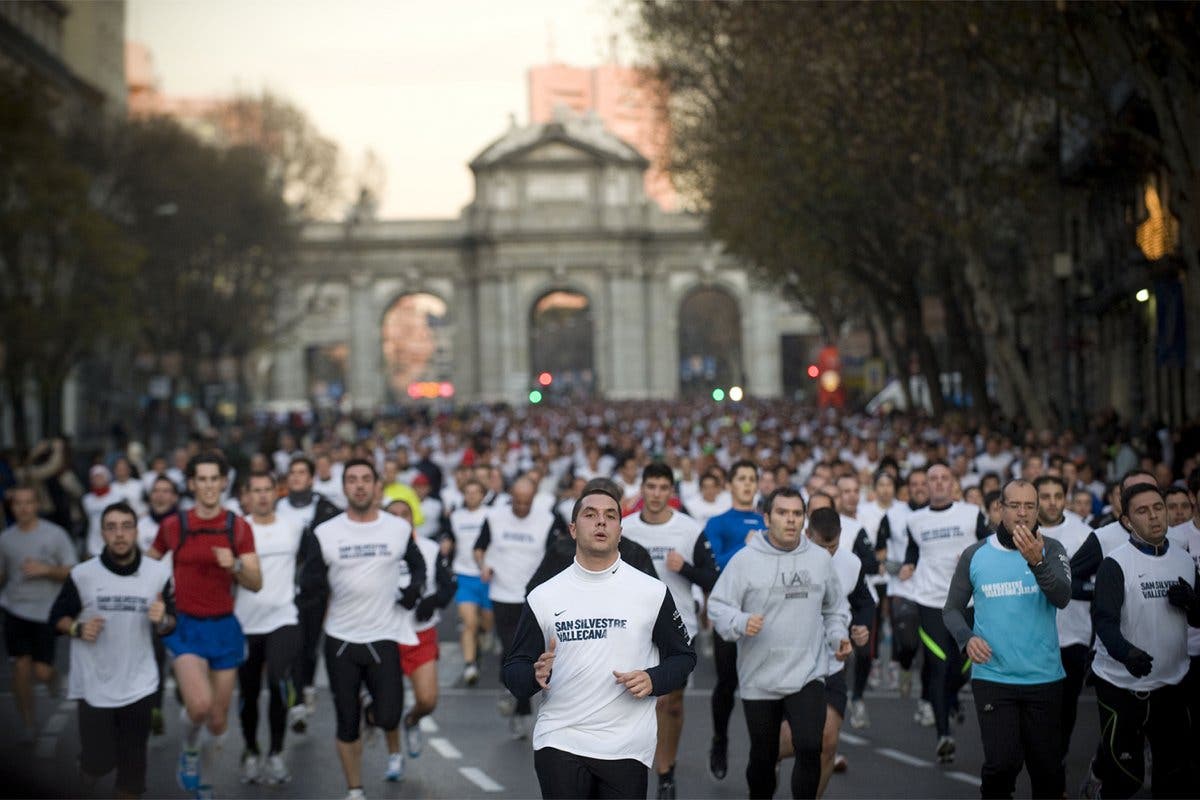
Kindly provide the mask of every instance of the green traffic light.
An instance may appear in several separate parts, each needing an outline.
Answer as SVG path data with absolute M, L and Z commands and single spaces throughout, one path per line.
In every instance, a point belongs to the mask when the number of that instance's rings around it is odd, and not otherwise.
M 529 394 L 529 399 L 530 403 L 535 404 L 540 403 L 543 398 L 543 396 L 541 392 L 537 390 L 532 390 Z
M 712 391 L 712 396 L 713 400 L 717 402 L 721 402 L 725 398 L 725 394 L 724 390 L 720 388 L 717 388 Z

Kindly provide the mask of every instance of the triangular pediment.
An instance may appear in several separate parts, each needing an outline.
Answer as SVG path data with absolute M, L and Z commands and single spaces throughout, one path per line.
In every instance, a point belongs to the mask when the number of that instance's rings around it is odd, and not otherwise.
M 526 162 L 553 161 L 577 161 L 581 159 L 595 160 L 595 154 L 590 151 L 566 142 L 556 141 L 537 145 L 521 154 L 517 160 Z

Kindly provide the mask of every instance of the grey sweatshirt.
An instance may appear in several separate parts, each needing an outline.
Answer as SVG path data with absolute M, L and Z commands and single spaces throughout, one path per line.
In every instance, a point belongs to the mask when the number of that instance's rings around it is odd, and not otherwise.
M 828 553 L 803 537 L 795 550 L 782 551 L 772 545 L 764 534 L 754 537 L 723 569 L 709 599 L 708 614 L 716 630 L 725 640 L 738 640 L 737 665 L 741 697 L 748 700 L 773 700 L 798 692 L 811 681 L 825 679 L 829 647 L 836 649 L 840 640 L 847 638 L 850 613 L 845 591 L 841 587 Z M 764 616 L 763 629 L 754 637 L 745 636 L 747 619 L 756 613 Z

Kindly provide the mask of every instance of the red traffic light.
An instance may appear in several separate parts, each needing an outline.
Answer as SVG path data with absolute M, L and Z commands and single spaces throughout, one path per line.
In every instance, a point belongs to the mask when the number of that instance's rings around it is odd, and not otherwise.
M 809 377 L 814 379 L 818 378 L 820 374 L 820 370 L 816 364 L 811 364 L 807 369 L 807 373 Z
M 539 374 L 538 379 L 539 384 L 544 387 L 549 386 L 552 382 L 553 378 L 551 372 L 543 372 Z

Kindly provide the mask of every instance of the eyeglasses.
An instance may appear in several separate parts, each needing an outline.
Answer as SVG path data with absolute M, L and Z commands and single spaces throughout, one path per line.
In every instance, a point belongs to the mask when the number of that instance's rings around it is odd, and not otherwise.
M 124 522 L 122 523 L 107 523 L 103 525 L 103 529 L 105 532 L 130 531 L 137 531 L 137 522 Z
M 1005 502 L 1005 506 L 1011 510 L 1016 511 L 1023 510 L 1031 512 L 1035 512 L 1039 505 L 1035 502 L 1019 503 L 1021 502 Z

